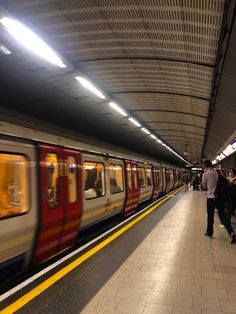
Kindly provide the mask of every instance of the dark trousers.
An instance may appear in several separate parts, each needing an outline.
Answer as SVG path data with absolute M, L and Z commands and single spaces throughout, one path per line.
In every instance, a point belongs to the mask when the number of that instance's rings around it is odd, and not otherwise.
M 216 207 L 218 211 L 219 217 L 221 222 L 225 227 L 229 235 L 230 235 L 235 232 L 234 231 L 231 224 L 231 211 L 230 207 L 226 212 L 225 209 L 225 201 L 223 200 L 217 200 L 216 203 Z
M 225 212 L 225 202 L 223 201 L 216 201 L 216 199 L 212 198 L 207 198 L 207 212 L 208 216 L 207 225 L 207 234 L 210 236 L 212 236 L 214 232 L 213 228 L 214 220 L 214 212 L 215 208 L 217 208 L 221 222 L 223 223 L 229 235 L 230 235 L 235 232 L 234 231 L 231 225 L 230 216 L 232 215 L 228 215 L 228 217 Z
M 199 185 L 198 182 L 194 181 L 193 182 L 193 190 L 198 190 L 199 189 Z
M 207 234 L 210 236 L 212 236 L 214 232 L 213 228 L 214 220 L 214 213 L 216 202 L 217 201 L 213 198 L 207 198 Z

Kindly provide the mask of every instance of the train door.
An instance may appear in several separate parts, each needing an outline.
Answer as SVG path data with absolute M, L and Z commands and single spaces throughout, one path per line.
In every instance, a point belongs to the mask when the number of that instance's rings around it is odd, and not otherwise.
M 166 183 L 166 193 L 168 193 L 171 189 L 171 182 L 170 173 L 170 169 L 165 168 Z
M 163 182 L 162 177 L 161 168 L 157 166 L 153 166 L 153 170 L 154 186 L 153 199 L 159 198 L 158 197 L 162 191 L 163 189 Z
M 82 158 L 83 168 L 83 182 L 84 208 L 82 218 L 81 227 L 83 228 L 88 225 L 96 223 L 108 216 L 109 216 L 111 201 L 108 194 L 107 190 L 106 177 L 107 159 L 101 156 L 83 154 Z
M 122 160 L 114 159 L 109 158 L 108 163 L 107 189 L 108 195 L 108 200 L 110 201 L 109 210 L 109 214 L 112 215 L 119 213 L 123 211 L 126 194 L 125 187 L 125 178 L 124 163 Z
M 146 201 L 151 199 L 153 190 L 153 186 L 152 169 L 150 165 L 145 165 L 141 163 L 139 163 L 138 166 L 138 174 L 140 191 L 139 198 L 139 204 Z
M 73 245 L 76 241 L 77 236 L 80 224 L 82 213 L 82 176 L 81 157 L 79 152 L 69 149 L 63 149 L 62 154 L 64 167 L 63 176 L 63 186 L 64 208 L 64 215 L 63 226 L 58 251 L 61 251 Z
M 162 171 L 163 183 L 163 193 L 165 194 L 167 191 L 167 180 L 166 171 L 166 167 L 162 167 Z
M 172 168 L 169 169 L 170 181 L 170 190 L 174 189 L 175 183 L 175 175 L 174 171 L 176 171 Z
M 140 191 L 140 189 L 138 183 L 138 178 L 137 163 L 133 161 L 127 161 L 126 159 L 125 163 L 126 179 L 127 186 L 126 184 L 126 199 L 124 211 L 124 215 L 128 215 L 137 209 Z
M 175 179 L 175 184 L 174 186 L 176 189 L 179 185 L 179 174 L 178 169 L 174 169 Z
M 33 262 L 38 263 L 56 254 L 59 243 L 62 227 L 64 215 L 63 203 L 64 203 L 62 188 L 63 183 L 62 181 L 61 170 L 62 152 L 60 147 L 45 145 L 39 145 L 39 154 L 40 164 L 39 168 L 40 200 L 39 204 L 40 208 L 39 215 L 39 221 L 38 232 L 36 241 L 35 252 Z
M 40 207 L 38 231 L 36 241 L 34 257 L 33 259 L 34 263 L 39 263 L 58 253 L 61 250 L 72 245 L 75 241 L 80 221 L 81 209 L 81 198 L 78 193 L 79 185 L 81 180 L 78 175 L 75 174 L 80 162 L 80 156 L 78 152 L 61 148 L 61 147 L 41 144 L 39 148 L 40 167 L 39 168 L 40 196 Z M 65 162 L 71 169 L 65 171 Z M 71 173 L 73 167 L 73 173 Z

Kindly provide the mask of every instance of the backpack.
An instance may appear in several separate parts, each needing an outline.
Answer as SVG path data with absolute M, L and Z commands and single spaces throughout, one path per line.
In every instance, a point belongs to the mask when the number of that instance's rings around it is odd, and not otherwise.
M 225 201 L 229 199 L 230 197 L 230 186 L 226 178 L 222 176 L 218 170 L 217 169 L 218 174 L 217 187 L 216 185 L 215 194 L 215 198 L 219 200 L 223 200 Z

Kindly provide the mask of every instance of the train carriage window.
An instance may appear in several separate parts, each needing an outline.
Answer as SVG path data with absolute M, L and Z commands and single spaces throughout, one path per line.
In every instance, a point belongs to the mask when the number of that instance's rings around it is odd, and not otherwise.
M 78 202 L 77 201 L 77 169 L 76 158 L 73 156 L 68 156 L 67 165 L 68 163 L 68 169 L 67 167 L 68 175 L 68 199 L 70 204 Z
M 88 161 L 84 162 L 84 183 L 85 181 L 84 191 L 85 199 L 90 199 L 100 197 L 105 195 L 105 172 L 103 163 L 87 162 Z
M 151 168 L 146 168 L 147 182 L 148 186 L 152 186 L 152 172 Z
M 59 204 L 60 199 L 59 188 L 59 165 L 58 158 L 57 154 L 53 153 L 48 153 L 46 156 L 47 177 L 48 193 L 48 203 L 50 208 L 57 208 Z
M 123 192 L 124 189 L 123 184 L 123 169 L 121 165 L 118 165 L 110 164 L 109 167 L 110 189 L 111 193 L 111 194 L 115 194 L 121 192 Z
M 144 187 L 146 186 L 146 182 L 145 171 L 144 167 L 140 167 L 138 168 L 139 178 L 139 185 L 140 187 Z
M 0 156 L 0 217 L 9 217 L 24 213 L 29 210 L 29 175 L 28 171 L 29 167 L 29 163 L 26 157 L 21 155 L 9 154 L 5 154 L 1 153 Z
M 130 191 L 132 188 L 132 175 L 131 168 L 130 164 L 128 164 L 126 170 L 127 170 L 127 174 L 128 188 Z
M 137 189 L 138 187 L 138 173 L 136 165 L 133 165 L 132 168 L 132 173 L 134 185 L 134 189 Z

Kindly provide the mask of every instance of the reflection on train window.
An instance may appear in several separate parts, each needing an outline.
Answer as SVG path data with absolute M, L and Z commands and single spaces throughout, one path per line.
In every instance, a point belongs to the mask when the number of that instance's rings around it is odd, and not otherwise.
M 69 203 L 76 203 L 77 201 L 77 169 L 76 158 L 73 156 L 68 156 L 68 161 L 67 159 L 68 167 L 68 195 Z
M 138 178 L 137 169 L 136 165 L 133 165 L 132 170 L 133 180 L 134 184 L 134 188 L 137 189 L 138 187 Z
M 145 187 L 146 185 L 145 171 L 144 167 L 140 167 L 142 168 L 138 168 L 139 176 L 139 186 L 141 187 Z
M 25 157 L 21 155 L 5 154 L 1 153 L 0 156 L 0 217 L 11 216 L 27 212 L 29 208 L 29 190 L 28 161 Z
M 48 153 L 46 156 L 47 177 L 48 191 L 48 203 L 50 208 L 54 208 L 58 207 L 59 203 L 59 169 L 58 158 L 57 154 L 53 153 Z
M 147 184 L 148 186 L 152 186 L 152 173 L 151 168 L 146 168 L 147 180 Z
M 84 162 L 84 183 L 85 181 L 84 191 L 85 199 L 90 199 L 100 197 L 105 195 L 105 177 L 104 166 L 102 163 L 88 162 Z
M 121 165 L 118 165 L 111 164 L 110 163 L 109 168 L 110 188 L 111 194 L 115 194 L 123 191 L 124 190 L 123 185 L 123 169 Z
M 130 164 L 128 164 L 126 170 L 127 170 L 128 188 L 130 191 L 132 188 L 132 179 L 131 172 L 131 168 Z

